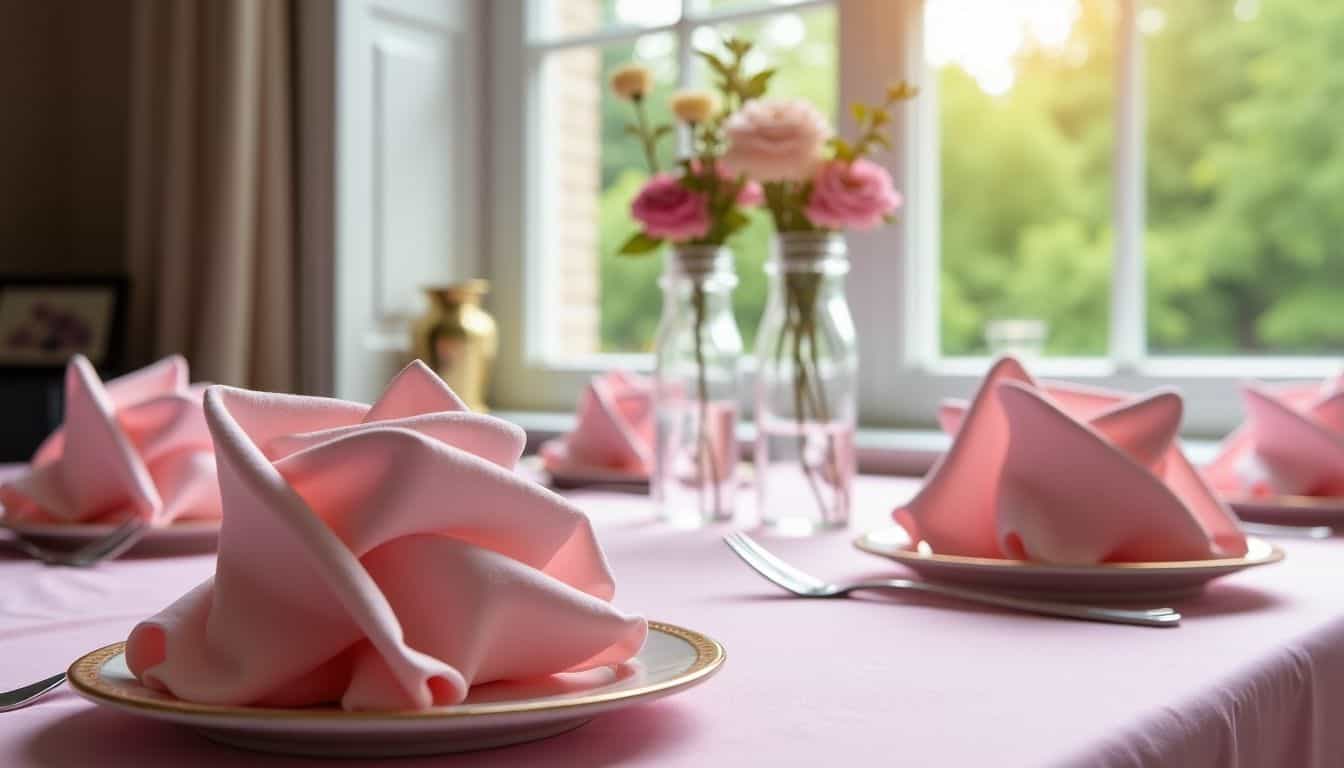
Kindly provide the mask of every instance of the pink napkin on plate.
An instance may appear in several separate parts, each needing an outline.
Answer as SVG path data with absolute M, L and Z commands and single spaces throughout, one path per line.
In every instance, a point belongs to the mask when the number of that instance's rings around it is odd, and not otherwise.
M 1229 497 L 1247 496 L 1262 497 L 1277 495 L 1344 496 L 1344 375 L 1321 383 L 1269 386 L 1248 383 L 1242 390 L 1248 421 L 1224 441 L 1215 459 L 1205 470 L 1209 481 L 1218 492 Z
M 588 519 L 577 507 L 512 471 L 524 445 L 523 431 L 501 420 L 472 413 L 422 362 L 404 368 L 372 407 L 354 402 L 211 387 L 205 395 L 206 415 L 217 449 L 224 516 L 215 575 L 130 633 L 127 662 L 142 684 L 193 702 L 292 707 L 337 701 L 347 710 L 415 709 L 461 702 L 473 684 L 543 676 L 624 662 L 640 650 L 646 634 L 646 622 L 612 608 L 613 580 Z
M 893 514 L 916 541 L 923 540 L 938 554 L 1020 559 L 1066 564 L 1136 561 L 1175 561 L 1241 556 L 1247 544 L 1232 513 L 1216 498 L 1183 453 L 1176 438 L 1183 406 L 1176 393 L 1161 391 L 1141 397 L 1087 388 L 1036 383 L 1014 358 L 1002 358 L 990 370 L 971 404 L 949 403 L 939 412 L 940 423 L 955 436 L 950 450 L 932 470 L 923 488 L 910 503 Z
M 652 382 L 646 377 L 624 371 L 612 371 L 593 378 L 580 397 L 575 430 L 562 437 L 548 441 L 540 448 L 546 470 L 554 475 L 604 474 L 614 471 L 634 477 L 647 478 L 652 471 L 655 434 Z
M 77 355 L 68 364 L 65 377 L 65 410 L 63 426 L 40 445 L 26 471 L 0 485 L 0 501 L 7 517 L 26 522 L 93 523 L 112 521 L 130 512 L 161 526 L 183 519 L 219 518 L 220 506 L 213 449 L 202 408 L 202 386 L 189 386 L 186 360 L 176 355 L 103 384 L 87 358 Z

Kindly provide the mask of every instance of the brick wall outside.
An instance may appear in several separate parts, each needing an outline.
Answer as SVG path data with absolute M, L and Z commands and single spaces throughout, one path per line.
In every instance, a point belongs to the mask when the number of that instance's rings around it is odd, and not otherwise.
M 553 155 L 547 161 L 556 174 L 549 214 L 554 227 L 544 247 L 547 258 L 557 259 L 550 274 L 555 276 L 556 284 L 546 288 L 551 292 L 549 305 L 558 309 L 558 316 L 547 320 L 556 324 L 555 345 L 549 352 L 562 358 L 595 354 L 599 347 L 599 215 L 601 142 L 600 124 L 602 92 L 605 86 L 600 53 L 597 48 L 578 48 L 549 55 L 546 64 L 547 91 L 545 101 L 547 144 Z M 600 24 L 600 0 L 566 0 L 553 3 L 548 28 L 560 34 L 590 32 Z

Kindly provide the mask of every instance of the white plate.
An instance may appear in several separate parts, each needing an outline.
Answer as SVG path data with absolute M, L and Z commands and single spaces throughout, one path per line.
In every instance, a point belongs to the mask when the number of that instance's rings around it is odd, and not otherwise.
M 723 646 L 702 634 L 671 625 L 651 621 L 647 643 L 635 658 L 622 665 L 559 675 L 536 681 L 497 683 L 474 687 L 465 704 L 402 712 L 347 712 L 334 707 L 282 709 L 188 703 L 141 686 L 126 667 L 122 642 L 87 654 L 71 666 L 68 678 L 78 693 L 93 702 L 145 717 L 192 726 L 213 740 L 243 748 L 269 752 L 326 757 L 389 757 L 457 752 L 515 744 L 556 735 L 577 727 L 604 712 L 661 698 L 703 682 L 717 671 L 725 658 Z
M 543 458 L 539 455 L 531 455 L 523 458 L 520 462 L 520 468 L 534 476 L 541 483 L 559 490 L 574 489 L 593 486 L 611 487 L 636 491 L 647 491 L 649 484 L 649 476 L 600 467 L 587 467 L 556 472 L 552 472 L 546 469 Z
M 157 556 L 201 554 L 215 551 L 220 529 L 220 520 L 200 521 L 177 522 L 166 526 L 151 527 L 132 547 L 128 553 L 143 556 Z M 9 522 L 0 517 L 0 529 L 9 530 L 40 545 L 66 550 L 72 550 L 108 534 L 117 526 L 109 524 L 66 524 Z
M 1131 601 L 1168 600 L 1197 594 L 1212 579 L 1248 568 L 1281 561 L 1285 554 L 1278 547 L 1255 537 L 1248 537 L 1248 553 L 1245 557 L 1190 561 L 1122 563 L 1077 566 L 1043 564 L 1016 560 L 942 555 L 935 553 L 922 542 L 914 543 L 903 527 L 893 525 L 863 535 L 854 543 L 860 550 L 897 561 L 926 579 L 1062 600 L 1095 601 Z
M 29 523 L 7 521 L 0 517 L 0 527 L 25 537 L 47 541 L 58 544 L 79 545 L 106 536 L 116 528 L 116 524 Z M 179 522 L 164 526 L 151 527 L 142 538 L 142 542 L 160 542 L 209 541 L 216 539 L 220 529 L 220 520 L 198 520 Z
M 1344 525 L 1344 497 L 1273 496 L 1264 498 L 1229 499 L 1228 503 L 1241 519 L 1250 522 L 1305 526 L 1335 526 Z

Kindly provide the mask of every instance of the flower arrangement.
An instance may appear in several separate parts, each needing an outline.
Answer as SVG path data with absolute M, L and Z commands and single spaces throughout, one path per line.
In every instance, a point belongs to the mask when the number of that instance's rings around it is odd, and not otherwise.
M 618 250 L 621 254 L 634 256 L 653 253 L 666 244 L 677 246 L 720 246 L 750 222 L 744 210 L 763 203 L 762 187 L 742 172 L 730 170 L 722 158 L 727 141 L 723 130 L 734 114 L 765 94 L 774 69 L 748 73 L 744 64 L 752 43 L 738 39 L 727 39 L 723 57 L 709 51 L 696 51 L 714 73 L 714 90 L 682 90 L 670 96 L 669 109 L 686 134 L 689 151 L 672 170 L 663 170 L 658 164 L 658 143 L 676 130 L 669 124 L 653 125 L 648 117 L 646 99 L 652 79 L 647 69 L 633 64 L 614 71 L 609 82 L 615 95 L 631 103 L 635 117 L 625 128 L 642 146 L 650 177 L 631 203 L 631 215 L 640 227 Z M 706 479 L 713 490 L 713 510 L 721 510 L 720 487 L 725 473 L 719 465 L 721 451 L 715 449 L 710 431 L 709 390 L 706 368 L 707 298 L 703 279 L 694 279 L 690 290 L 691 330 L 695 360 L 698 415 L 694 452 L 703 490 Z
M 760 181 L 766 203 L 784 248 L 780 258 L 790 257 L 787 244 L 792 233 L 814 233 L 819 236 L 842 229 L 867 230 L 890 220 L 903 201 L 886 169 L 868 158 L 878 148 L 890 147 L 888 132 L 896 105 L 915 96 L 916 90 L 905 82 L 888 88 L 881 104 L 854 104 L 852 112 L 859 131 L 850 141 L 833 135 L 824 117 L 809 103 L 796 100 L 758 100 L 744 106 L 723 126 L 727 142 L 722 161 L 729 170 Z M 806 268 L 778 265 L 782 291 L 778 326 L 762 332 L 759 349 L 763 368 L 758 374 L 758 386 L 776 376 L 793 394 L 787 408 L 796 424 L 798 461 L 824 521 L 842 523 L 848 508 L 848 482 L 845 468 L 853 464 L 840 458 L 831 429 L 839 409 L 831 398 L 844 396 L 827 392 L 824 360 L 843 352 L 829 348 L 824 327 L 826 269 L 817 262 Z M 823 447 L 813 452 L 807 448 L 809 433 L 822 435 Z M 757 405 L 758 422 L 768 408 L 760 394 Z M 810 246 L 806 259 L 825 258 L 815 246 Z
M 731 117 L 725 128 L 728 144 L 723 158 L 725 166 L 762 182 L 767 205 L 778 232 L 856 229 L 868 230 L 890 220 L 903 201 L 886 169 L 867 158 L 875 149 L 891 147 L 887 132 L 895 105 L 914 97 L 918 90 L 903 82 L 888 88 L 884 102 L 873 105 L 857 103 L 851 108 L 860 133 L 852 142 L 832 135 L 823 116 L 807 102 L 796 100 L 761 100 L 748 105 Z
M 636 120 L 626 125 L 626 131 L 641 143 L 651 177 L 633 200 L 630 213 L 641 228 L 624 243 L 618 252 L 629 256 L 654 252 L 664 244 L 720 245 L 749 222 L 743 210 L 759 205 L 763 199 L 760 186 L 745 174 L 731 172 L 721 159 L 725 144 L 724 127 L 737 111 L 764 95 L 775 70 L 769 69 L 747 75 L 743 61 L 753 45 L 745 40 L 725 40 L 726 58 L 707 51 L 697 51 L 716 74 L 715 90 L 681 90 L 671 95 L 668 106 L 679 124 L 689 132 L 691 153 L 680 160 L 675 172 L 661 170 L 657 158 L 658 143 L 675 130 L 671 124 L 652 125 L 648 119 L 646 99 L 653 78 L 646 68 L 631 64 L 615 70 L 609 79 L 614 93 L 632 104 Z

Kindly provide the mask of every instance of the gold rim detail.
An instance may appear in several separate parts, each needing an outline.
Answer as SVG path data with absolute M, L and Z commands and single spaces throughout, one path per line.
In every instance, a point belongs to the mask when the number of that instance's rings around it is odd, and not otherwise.
M 696 651 L 696 658 L 687 670 L 670 679 L 632 689 L 594 694 L 556 702 L 500 703 L 455 706 L 451 708 L 380 712 L 348 712 L 333 708 L 269 708 L 206 704 L 158 698 L 142 689 L 131 689 L 107 683 L 100 674 L 105 663 L 124 651 L 125 643 L 119 642 L 88 653 L 74 662 L 67 673 L 71 685 L 91 698 L 134 709 L 183 715 L 223 716 L 266 720 L 297 719 L 311 721 L 386 721 L 427 720 L 550 711 L 559 711 L 645 696 L 688 686 L 714 673 L 724 662 L 726 654 L 722 645 L 705 635 L 674 625 L 650 621 L 649 629 L 671 635 L 689 644 Z
M 937 554 L 923 554 L 909 549 L 879 546 L 870 542 L 870 532 L 854 540 L 854 546 L 864 552 L 905 563 L 958 565 L 1012 569 L 1044 573 L 1053 571 L 1076 573 L 1084 571 L 1092 573 L 1200 569 L 1242 568 L 1269 564 L 1281 561 L 1285 555 L 1281 548 L 1256 537 L 1247 537 L 1248 542 L 1254 541 L 1267 552 L 1261 557 L 1225 558 L 1202 560 L 1123 563 L 1106 563 L 1094 565 L 1067 565 L 1035 563 L 1030 561 Z

